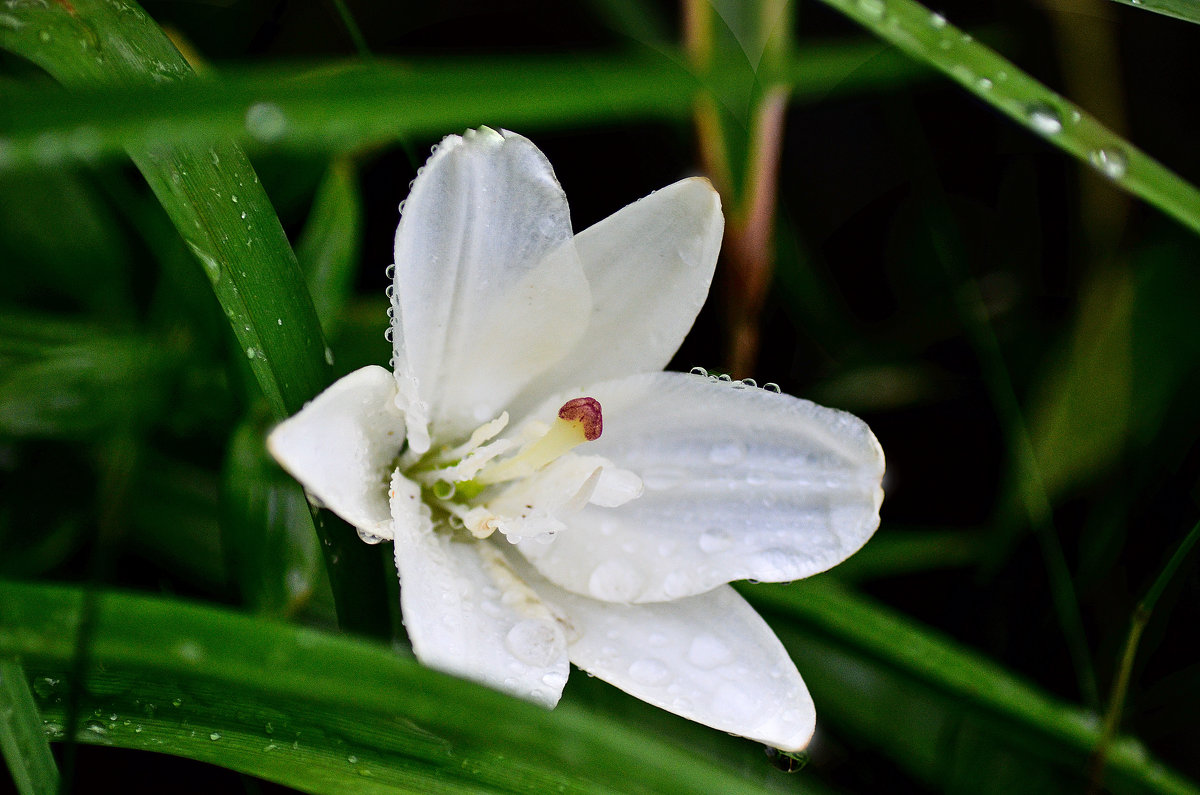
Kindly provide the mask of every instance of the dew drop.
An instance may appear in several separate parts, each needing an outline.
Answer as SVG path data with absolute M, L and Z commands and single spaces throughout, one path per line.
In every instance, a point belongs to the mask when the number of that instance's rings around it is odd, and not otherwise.
M 603 601 L 614 602 L 629 602 L 640 591 L 642 584 L 642 576 L 628 564 L 621 560 L 610 560 L 596 566 L 589 578 L 588 587 L 592 596 Z
M 947 23 L 946 17 L 939 13 L 933 13 L 930 18 L 930 23 L 933 28 L 937 29 L 941 29 L 945 27 Z
M 858 8 L 869 18 L 875 20 L 879 20 L 884 17 L 887 9 L 885 0 L 858 0 Z
M 509 652 L 519 660 L 533 666 L 547 666 L 554 662 L 561 654 L 565 646 L 565 641 L 560 630 L 552 623 L 543 620 L 527 619 L 516 624 L 510 629 L 505 638 L 505 645 Z
M 324 350 L 324 358 L 327 364 L 332 366 L 334 363 L 334 356 L 332 351 L 327 345 Z
M 1038 102 L 1030 105 L 1027 110 L 1029 121 L 1034 130 L 1044 135 L 1053 135 L 1062 131 L 1062 122 L 1057 110 L 1044 103 Z
M 675 600 L 688 595 L 693 592 L 693 577 L 690 572 L 683 570 L 677 570 L 670 573 L 663 579 L 661 587 L 663 594 L 669 600 Z
M 1111 179 L 1119 179 L 1125 175 L 1129 163 L 1124 153 L 1117 149 L 1102 148 L 1089 153 L 1089 160 L 1092 165 L 1105 176 Z
M 361 528 L 356 528 L 359 538 L 364 542 L 371 545 L 379 544 L 386 539 L 369 532 Z
M 351 764 L 357 764 L 358 758 L 352 754 L 347 757 L 347 762 Z
M 739 722 L 750 719 L 758 710 L 758 704 L 736 685 L 727 682 L 720 685 L 714 693 L 712 701 L 712 711 L 732 722 Z
M 709 460 L 713 463 L 719 465 L 731 465 L 742 461 L 746 455 L 746 448 L 744 444 L 738 441 L 732 441 L 715 445 L 709 450 Z
M 701 551 L 707 554 L 711 554 L 721 552 L 727 550 L 733 546 L 733 538 L 730 532 L 722 528 L 710 528 L 703 531 L 698 539 L 698 543 Z
M 708 371 L 703 367 L 696 366 L 690 369 L 690 374 L 699 376 L 704 377 L 708 377 Z
M 779 385 L 773 382 L 769 382 L 764 384 L 762 388 L 763 390 L 777 394 L 781 394 L 781 389 Z
M 218 741 L 221 737 L 220 733 L 216 732 L 209 733 L 209 739 L 213 741 Z
M 183 641 L 177 648 L 177 653 L 180 658 L 189 663 L 196 663 L 200 661 L 204 655 L 203 650 L 197 643 L 190 641 Z
M 277 104 L 266 102 L 252 104 L 247 110 L 245 116 L 245 126 L 248 133 L 253 137 L 264 142 L 272 142 L 278 140 L 287 130 L 287 119 L 282 109 Z
M 667 469 L 647 470 L 641 474 L 644 487 L 651 490 L 665 490 L 678 485 L 683 482 L 685 475 L 682 471 Z
M 691 642 L 687 657 L 690 663 L 701 669 L 708 670 L 727 664 L 733 660 L 733 654 L 726 644 L 719 639 L 712 635 L 706 633 L 696 636 Z
M 644 658 L 636 661 L 630 665 L 629 670 L 630 677 L 641 684 L 654 686 L 661 685 L 671 678 L 670 669 L 660 660 L 652 658 Z

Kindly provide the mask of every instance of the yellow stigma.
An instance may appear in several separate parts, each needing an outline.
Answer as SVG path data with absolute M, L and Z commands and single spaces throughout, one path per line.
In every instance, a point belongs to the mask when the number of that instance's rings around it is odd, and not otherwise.
M 557 418 L 544 435 L 528 444 L 514 456 L 505 460 L 485 467 L 474 479 L 476 483 L 488 485 L 527 476 L 581 444 L 599 438 L 602 431 L 602 417 L 600 403 L 591 397 L 581 397 L 569 401 L 560 408 Z

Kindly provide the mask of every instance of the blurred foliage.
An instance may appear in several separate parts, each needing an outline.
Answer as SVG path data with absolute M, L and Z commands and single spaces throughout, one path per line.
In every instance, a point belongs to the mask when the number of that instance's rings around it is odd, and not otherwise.
M 573 791 L 1050 792 L 1087 790 L 1091 755 L 1103 749 L 1107 792 L 1196 792 L 1200 669 L 1190 643 L 1200 610 L 1196 553 L 1178 559 L 1127 669 L 1121 668 L 1131 617 L 1200 512 L 1200 276 L 1194 252 L 1200 223 L 1197 88 L 1190 79 L 1200 28 L 1144 9 L 1198 21 L 1187 2 L 954 5 L 927 9 L 907 0 L 711 3 L 705 61 L 687 50 L 677 7 L 669 2 L 345 4 L 360 33 L 345 30 L 335 4 L 148 2 L 145 12 L 126 0 L 16 0 L 0 7 L 0 741 L 18 792 L 55 792 L 57 776 L 101 789 L 126 785 L 114 746 L 196 759 L 211 766 L 166 765 L 160 786 L 188 792 L 259 786 L 241 773 L 312 791 Z M 580 228 L 696 167 L 695 110 L 711 102 L 731 191 L 742 191 L 755 156 L 750 136 L 767 86 L 790 87 L 779 171 L 775 277 L 761 316 L 760 379 L 866 417 L 889 455 L 883 529 L 858 557 L 809 583 L 743 588 L 776 628 L 811 686 L 821 722 L 808 767 L 788 777 L 756 747 L 665 713 L 576 675 L 552 714 L 418 667 L 406 654 L 387 561 L 309 505 L 261 447 L 268 426 L 351 368 L 386 361 L 384 277 L 399 204 L 428 144 L 466 125 L 509 126 L 534 138 L 555 165 Z M 724 328 L 708 308 L 672 367 L 720 364 Z M 1105 703 L 1091 704 L 1083 671 L 1094 668 L 1099 692 L 1128 672 L 1120 737 L 1105 745 Z M 1063 29 L 1105 30 L 1092 50 L 1068 47 Z M 349 626 L 393 641 L 392 647 L 333 634 Z

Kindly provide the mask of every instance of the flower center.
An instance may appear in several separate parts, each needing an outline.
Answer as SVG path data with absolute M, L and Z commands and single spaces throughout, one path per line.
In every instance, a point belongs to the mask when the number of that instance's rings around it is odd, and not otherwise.
M 564 403 L 551 425 L 529 422 L 515 438 L 494 439 L 508 424 L 507 412 L 476 429 L 465 444 L 423 457 L 407 474 L 421 484 L 425 502 L 446 512 L 450 526 L 463 527 L 477 538 L 487 538 L 498 530 L 512 543 L 532 537 L 548 541 L 564 526 L 560 518 L 581 509 L 594 496 L 607 460 L 571 454 L 581 444 L 598 439 L 603 430 L 601 404 L 592 397 L 579 397 Z M 640 479 L 627 472 L 628 478 L 615 477 L 616 489 L 627 493 L 620 502 L 640 495 Z

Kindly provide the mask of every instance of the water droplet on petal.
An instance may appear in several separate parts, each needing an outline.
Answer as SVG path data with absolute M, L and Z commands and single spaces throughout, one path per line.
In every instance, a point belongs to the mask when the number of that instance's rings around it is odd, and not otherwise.
M 723 528 L 710 528 L 703 531 L 700 536 L 698 542 L 701 551 L 708 554 L 713 554 L 727 550 L 733 546 L 733 538 L 731 533 Z
M 564 652 L 565 642 L 561 632 L 555 624 L 544 620 L 528 619 L 515 624 L 505 636 L 505 646 L 512 655 L 519 660 L 533 666 L 547 666 L 554 662 Z
M 629 666 L 629 676 L 641 684 L 655 686 L 664 684 L 671 676 L 670 669 L 660 660 L 652 658 L 645 658 L 636 661 Z
M 705 368 L 701 367 L 693 367 L 690 371 L 691 374 L 704 377 L 708 377 L 708 372 Z
M 642 575 L 628 564 L 620 560 L 610 560 L 597 566 L 593 571 L 589 579 L 588 587 L 592 596 L 603 601 L 616 602 L 629 602 L 638 594 L 642 585 Z
M 759 704 L 736 685 L 727 682 L 720 685 L 712 696 L 712 708 L 715 713 L 724 717 L 731 722 L 739 722 L 751 719 L 759 709 Z
M 548 687 L 555 689 L 561 689 L 565 684 L 567 680 L 566 673 L 555 671 L 551 671 L 543 675 L 541 679 L 542 683 Z
M 695 637 L 690 645 L 688 653 L 688 661 L 699 668 L 707 670 L 727 664 L 733 660 L 733 653 L 724 642 L 712 635 L 705 633 Z
M 732 441 L 713 446 L 710 450 L 709 455 L 709 459 L 712 463 L 720 465 L 729 465 L 737 463 L 744 459 L 746 454 L 746 447 L 741 441 Z
M 644 487 L 651 490 L 663 490 L 668 489 L 680 484 L 685 479 L 685 473 L 679 470 L 657 469 L 645 471 L 641 475 Z

